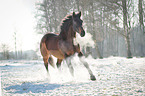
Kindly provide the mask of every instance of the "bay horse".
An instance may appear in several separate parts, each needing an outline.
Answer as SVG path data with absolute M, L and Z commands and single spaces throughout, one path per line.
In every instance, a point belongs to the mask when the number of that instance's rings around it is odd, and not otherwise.
M 56 62 L 57 68 L 60 68 L 61 64 L 64 58 L 67 62 L 67 64 L 69 68 L 71 74 L 73 75 L 74 70 L 72 65 L 70 61 L 71 61 L 70 58 L 71 60 L 70 56 L 75 55 L 73 54 L 78 53 L 78 55 L 80 58 L 80 60 L 84 65 L 88 71 L 90 75 L 90 79 L 92 80 L 96 80 L 96 79 L 91 70 L 89 67 L 88 63 L 84 61 L 81 57 L 83 57 L 83 53 L 80 51 L 80 47 L 79 44 L 77 45 L 74 44 L 74 38 L 76 38 L 76 31 L 82 37 L 86 36 L 85 35 L 85 32 L 82 26 L 83 21 L 80 19 L 81 15 L 81 12 L 77 13 L 73 12 L 72 14 L 66 16 L 62 21 L 61 27 L 61 31 L 59 35 L 57 35 L 52 33 L 48 33 L 43 36 L 41 40 L 40 47 L 41 54 L 43 57 L 44 64 L 46 69 L 49 75 L 48 65 L 48 61 L 50 65 L 54 66 L 52 56 L 50 55 L 52 55 L 57 58 L 57 64 Z

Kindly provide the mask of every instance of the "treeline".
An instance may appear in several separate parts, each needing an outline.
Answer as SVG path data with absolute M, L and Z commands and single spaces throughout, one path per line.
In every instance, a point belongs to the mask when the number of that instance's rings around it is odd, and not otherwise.
M 0 60 L 36 60 L 40 58 L 37 54 L 36 51 L 31 50 L 25 51 L 21 52 L 23 51 L 17 51 L 17 55 L 16 52 L 11 51 L 13 52 L 9 52 L 8 50 L 6 51 L 0 52 Z
M 76 12 L 81 11 L 82 13 L 82 18 L 84 22 L 84 27 L 86 31 L 92 34 L 94 42 L 95 42 L 95 48 L 88 47 L 85 49 L 86 55 L 90 54 L 94 57 L 99 57 L 99 58 L 111 56 L 125 56 L 129 58 L 133 56 L 145 56 L 145 39 L 144 22 L 145 20 L 144 15 L 145 17 L 143 10 L 145 10 L 145 1 L 141 0 L 43 0 L 43 2 L 36 3 L 36 7 L 37 11 L 36 14 L 37 24 L 36 28 L 38 33 L 40 34 L 44 34 L 50 32 L 60 33 L 60 28 L 61 20 L 68 14 L 72 13 L 73 11 Z

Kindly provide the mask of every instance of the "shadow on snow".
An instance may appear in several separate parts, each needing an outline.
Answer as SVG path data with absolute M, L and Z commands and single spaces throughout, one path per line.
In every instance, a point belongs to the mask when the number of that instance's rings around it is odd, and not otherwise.
M 9 91 L 9 93 L 19 93 L 20 94 L 32 92 L 33 93 L 45 93 L 51 90 L 53 90 L 62 86 L 64 85 L 58 84 L 51 84 L 45 83 L 41 84 L 29 83 L 24 83 L 26 82 L 22 83 L 21 85 L 13 85 L 5 88 L 5 90 Z

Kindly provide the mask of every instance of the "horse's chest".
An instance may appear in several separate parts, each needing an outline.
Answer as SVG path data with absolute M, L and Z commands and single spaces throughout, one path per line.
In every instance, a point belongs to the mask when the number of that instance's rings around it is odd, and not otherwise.
M 74 47 L 72 42 L 61 42 L 59 45 L 60 48 L 63 53 L 69 56 L 74 54 L 75 52 Z

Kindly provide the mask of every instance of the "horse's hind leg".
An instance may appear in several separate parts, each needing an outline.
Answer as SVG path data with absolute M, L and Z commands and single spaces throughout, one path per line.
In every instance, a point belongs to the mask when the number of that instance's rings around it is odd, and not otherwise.
M 41 43 L 41 47 L 40 48 L 41 54 L 43 57 L 44 64 L 47 71 L 49 74 L 48 67 L 48 61 L 50 53 L 49 55 L 50 52 L 47 50 L 45 43 Z
M 44 56 L 46 57 L 43 57 L 44 64 L 47 71 L 48 71 L 48 60 L 49 56 Z
M 55 68 L 54 62 L 52 56 L 50 54 L 48 61 L 53 68 Z
M 56 63 L 58 70 L 61 66 L 62 59 L 57 59 L 57 63 Z

